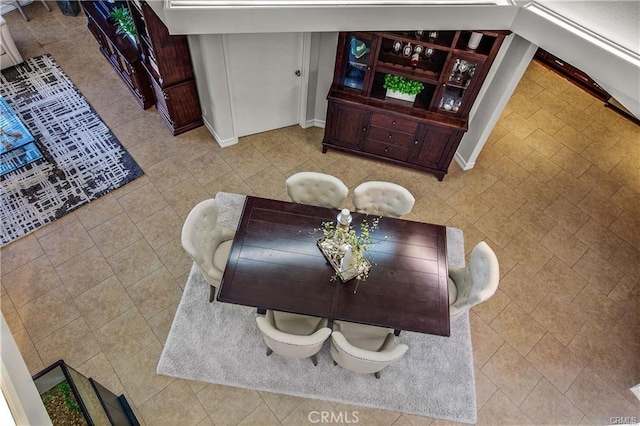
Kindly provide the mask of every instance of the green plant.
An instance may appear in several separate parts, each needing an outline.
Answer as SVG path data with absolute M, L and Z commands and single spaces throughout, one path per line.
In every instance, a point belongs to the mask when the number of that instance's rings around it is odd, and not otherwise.
M 111 9 L 110 16 L 117 23 L 116 34 L 135 36 L 136 34 L 136 30 L 133 19 L 128 8 L 124 6 Z
M 385 77 L 385 81 L 383 87 L 389 90 L 402 93 L 409 95 L 416 95 L 422 91 L 424 87 L 423 83 L 418 81 L 403 77 L 390 74 L 386 74 Z
M 65 379 L 45 394 L 42 395 L 42 399 L 45 404 L 53 401 L 59 397 L 63 397 L 66 405 L 71 411 L 77 412 L 81 411 L 80 407 L 73 396 L 69 383 Z
M 373 261 L 368 251 L 373 245 L 379 242 L 373 239 L 373 232 L 378 229 L 380 218 L 374 218 L 370 224 L 365 220 L 361 221 L 359 234 L 352 226 L 347 229 L 340 227 L 336 228 L 335 222 L 323 222 L 320 228 L 314 229 L 312 235 L 318 232 L 322 232 L 324 238 L 332 242 L 328 247 L 332 248 L 328 254 L 338 263 L 342 260 L 347 244 L 350 248 L 354 259 L 356 273 L 355 278 L 360 282 L 366 280 L 369 272 L 369 268 Z M 337 279 L 338 275 L 337 273 L 330 279 L 334 280 Z M 385 236 L 382 241 L 387 240 L 390 236 Z M 357 291 L 357 285 L 355 291 Z

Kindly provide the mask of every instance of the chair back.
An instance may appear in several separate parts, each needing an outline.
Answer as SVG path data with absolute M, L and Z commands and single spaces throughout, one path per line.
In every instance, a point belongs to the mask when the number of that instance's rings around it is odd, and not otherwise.
M 292 334 L 277 329 L 274 319 L 273 311 L 268 310 L 265 316 L 260 316 L 256 318 L 256 322 L 266 344 L 274 353 L 286 357 L 298 359 L 311 357 L 319 352 L 323 344 L 331 333 L 331 329 L 326 326 L 326 321 L 318 320 L 319 328 L 310 330 L 309 334 L 303 335 Z
M 4 69 L 18 64 L 23 62 L 23 59 L 13 40 L 7 24 L 4 18 L 0 15 L 0 69 Z
M 219 245 L 223 242 L 223 229 L 217 226 L 217 221 L 219 210 L 217 203 L 215 199 L 208 199 L 197 204 L 191 211 L 187 217 L 183 225 L 181 237 L 182 246 L 187 253 L 200 268 L 207 278 L 209 277 L 220 280 L 223 272 L 214 267 L 214 254 Z
M 413 207 L 415 200 L 414 196 L 405 188 L 400 185 L 391 182 L 375 181 L 369 181 L 359 185 L 354 189 L 353 200 L 356 211 L 369 214 L 396 217 L 400 217 L 409 213 Z
M 295 203 L 340 209 L 348 195 L 348 187 L 339 179 L 331 175 L 315 172 L 299 172 L 289 177 L 286 181 L 286 190 L 291 200 Z
M 499 280 L 499 264 L 495 253 L 486 242 L 482 241 L 475 246 L 471 253 L 469 263 L 466 267 L 457 269 L 450 270 L 449 274 L 455 284 L 457 292 L 457 297 L 454 303 L 450 307 L 450 315 L 455 316 L 469 309 L 474 306 L 487 300 L 493 296 L 498 288 Z
M 395 344 L 395 337 L 393 333 L 389 333 L 386 338 L 379 351 L 372 351 L 357 347 L 350 343 L 342 332 L 338 331 L 333 331 L 330 351 L 335 362 L 343 368 L 357 373 L 368 374 L 377 373 L 392 363 L 402 358 L 408 349 L 408 346 L 404 344 Z

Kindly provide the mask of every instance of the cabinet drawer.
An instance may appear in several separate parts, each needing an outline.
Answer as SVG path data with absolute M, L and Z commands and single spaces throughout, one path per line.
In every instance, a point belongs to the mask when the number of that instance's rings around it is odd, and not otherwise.
M 590 85 L 591 83 L 591 79 L 585 74 L 581 71 L 575 68 L 572 68 L 571 73 L 572 76 L 577 80 L 585 84 Z
M 373 113 L 371 119 L 371 124 L 377 126 L 383 127 L 385 128 L 398 130 L 404 132 L 413 134 L 417 128 L 418 123 L 414 121 L 395 117 L 383 114 Z
M 414 140 L 414 134 L 411 134 L 371 125 L 369 129 L 367 140 L 371 140 L 391 145 L 394 145 L 405 148 L 409 148 Z
M 364 151 L 369 153 L 374 154 L 388 158 L 399 160 L 406 160 L 409 152 L 409 148 L 384 143 L 368 139 L 364 146 Z

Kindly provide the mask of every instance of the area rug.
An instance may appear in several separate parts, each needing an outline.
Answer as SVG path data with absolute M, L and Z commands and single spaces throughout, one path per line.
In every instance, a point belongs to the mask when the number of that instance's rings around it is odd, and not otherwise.
M 466 313 L 451 323 L 451 337 L 444 337 L 403 331 L 397 339 L 410 347 L 404 358 L 383 370 L 379 380 L 372 375 L 359 375 L 333 365 L 327 342 L 318 356 L 318 364 L 315 368 L 309 359 L 298 360 L 265 355 L 266 347 L 256 325 L 256 310 L 252 308 L 218 302 L 208 303 L 209 286 L 195 265 L 192 269 L 157 368 L 159 374 L 200 381 L 376 408 L 473 424 L 476 420 L 476 398 L 469 321 Z M 234 226 L 237 221 L 235 212 L 241 198 L 225 197 L 221 216 L 225 226 Z M 448 233 L 454 236 L 455 242 L 448 238 L 448 252 L 456 252 L 455 258 L 465 260 L 460 229 L 448 228 Z M 224 211 L 225 206 L 232 206 L 234 212 Z
M 0 243 L 4 245 L 36 229 L 61 217 L 82 205 L 120 187 L 143 174 L 142 170 L 128 153 L 52 57 L 49 54 L 26 60 L 23 64 L 3 70 L 0 82 L 0 93 L 7 101 L 34 137 L 44 157 L 1 176 L 0 209 L 2 228 Z

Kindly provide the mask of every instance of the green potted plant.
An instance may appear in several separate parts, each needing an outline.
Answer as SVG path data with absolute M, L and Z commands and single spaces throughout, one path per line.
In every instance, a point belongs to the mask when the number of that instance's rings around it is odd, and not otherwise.
M 116 34 L 118 34 L 129 37 L 133 42 L 137 44 L 136 37 L 136 30 L 133 19 L 128 8 L 124 6 L 112 9 L 110 13 L 111 18 L 115 21 L 117 25 L 116 30 Z
M 385 77 L 385 81 L 383 87 L 387 89 L 386 96 L 411 102 L 415 102 L 416 95 L 422 91 L 424 87 L 423 83 L 418 81 L 403 77 L 390 74 L 386 74 Z

